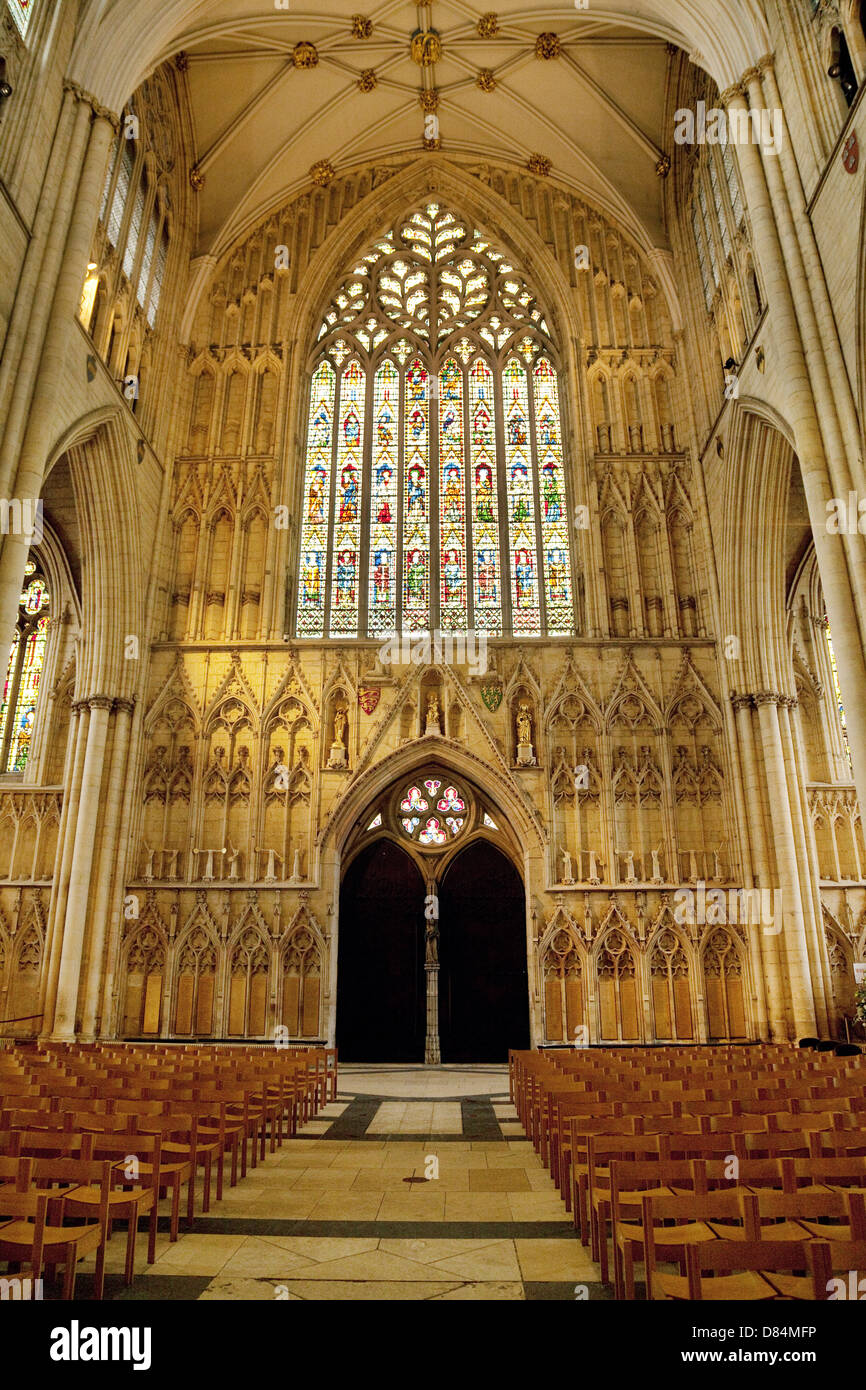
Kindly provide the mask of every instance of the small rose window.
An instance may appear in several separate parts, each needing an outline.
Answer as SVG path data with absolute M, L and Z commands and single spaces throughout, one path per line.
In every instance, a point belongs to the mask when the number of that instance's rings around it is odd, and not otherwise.
M 432 777 L 419 783 L 414 783 L 407 788 L 399 804 L 400 824 L 405 835 L 423 847 L 443 847 L 460 835 L 466 824 L 468 802 L 457 786 Z

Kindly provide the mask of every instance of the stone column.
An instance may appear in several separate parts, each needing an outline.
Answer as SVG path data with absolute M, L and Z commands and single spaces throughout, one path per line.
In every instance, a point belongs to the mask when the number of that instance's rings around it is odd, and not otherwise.
M 757 1021 L 760 1037 L 768 1037 L 773 1041 L 786 1041 L 787 1035 L 777 936 L 764 936 L 761 924 L 748 927 L 750 951 L 755 986 Z M 752 809 L 747 821 L 752 861 L 759 875 L 761 888 L 771 886 L 763 817 L 763 794 L 756 767 L 752 723 L 752 697 L 745 695 L 731 698 L 736 718 L 739 748 L 741 755 L 744 790 Z M 749 874 L 748 886 L 754 886 L 754 874 Z
M 11 410 L 0 456 L 0 496 L 37 500 L 41 494 L 47 462 L 56 427 L 56 398 L 63 392 L 68 363 L 68 340 L 79 306 L 116 118 L 101 108 L 92 106 L 85 94 L 77 93 L 80 103 L 76 112 L 72 144 L 76 151 L 87 145 L 67 233 L 65 224 L 55 222 L 51 237 L 65 239 L 32 396 L 29 400 L 28 374 L 21 358 L 22 388 Z M 0 556 L 0 633 L 11 631 L 15 621 L 31 536 L 6 534 Z M 31 323 L 35 353 L 40 347 L 35 326 Z
M 754 696 L 758 710 L 773 832 L 774 846 L 783 902 L 783 940 L 787 963 L 788 985 L 793 1022 L 797 1036 L 814 1035 L 817 1026 L 798 868 L 797 853 L 785 767 L 778 712 L 779 703 L 784 697 L 767 692 Z
M 105 948 L 116 857 L 127 848 L 120 843 L 120 828 L 123 815 L 131 721 L 134 709 L 134 701 L 118 700 L 114 706 L 114 726 L 109 775 L 101 807 L 102 841 L 87 963 L 82 1014 L 82 1040 L 91 1041 L 96 1037 L 100 1011 L 100 998 L 104 974 Z
M 56 1041 L 75 1041 L 76 1022 L 82 958 L 89 913 L 96 834 L 100 819 L 105 752 L 112 698 L 94 695 L 89 701 L 90 716 L 77 816 L 68 896 L 66 904 L 52 1038 Z
M 426 1020 L 425 1065 L 441 1065 L 441 1055 L 439 1028 L 439 950 L 438 899 L 435 882 L 431 881 L 427 885 L 427 904 L 425 908 L 425 971 L 426 993 Z
M 836 649 L 854 763 L 855 778 L 861 803 L 866 805 L 866 663 L 857 609 L 842 537 L 829 534 L 826 528 L 828 502 L 834 494 L 816 403 L 781 242 L 760 154 L 755 146 L 748 142 L 737 146 L 738 162 L 753 230 L 755 251 L 763 273 L 773 329 L 773 349 L 778 355 L 780 370 L 789 387 L 785 406 L 794 434 L 816 552 Z M 744 120 L 749 108 L 741 86 L 727 91 L 722 98 L 729 112 Z M 752 104 L 763 107 L 758 69 L 746 74 Z

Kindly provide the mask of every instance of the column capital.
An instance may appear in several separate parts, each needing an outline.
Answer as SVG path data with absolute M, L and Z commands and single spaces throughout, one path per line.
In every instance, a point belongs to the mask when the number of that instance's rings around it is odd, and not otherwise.
M 754 694 L 753 698 L 755 705 L 759 708 L 766 705 L 773 705 L 777 706 L 784 703 L 786 697 L 776 692 L 763 691 Z
M 120 130 L 120 117 L 108 108 L 99 103 L 95 96 L 84 89 L 77 82 L 67 78 L 63 84 L 64 91 L 70 92 L 76 101 L 85 103 L 89 105 L 95 117 L 107 121 L 116 133 Z
M 745 102 L 747 95 L 746 89 L 741 79 L 741 81 L 730 86 L 720 93 L 720 100 L 723 106 L 727 108 L 737 97 Z
M 745 709 L 751 709 L 754 703 L 752 695 L 746 694 L 733 694 L 731 697 L 731 703 L 735 712 Z

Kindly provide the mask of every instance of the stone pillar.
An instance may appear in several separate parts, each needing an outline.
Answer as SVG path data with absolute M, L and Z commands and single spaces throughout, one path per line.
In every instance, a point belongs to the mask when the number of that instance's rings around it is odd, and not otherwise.
M 787 1029 L 779 959 L 778 936 L 765 936 L 759 923 L 748 928 L 751 962 L 755 982 L 757 1021 L 760 1035 L 774 1041 L 787 1041 Z M 732 702 L 735 713 L 745 795 L 751 808 L 751 815 L 746 818 L 751 844 L 751 858 L 759 876 L 761 887 L 770 887 L 772 882 L 769 866 L 764 828 L 763 791 L 757 772 L 752 723 L 752 697 L 747 695 L 733 697 Z M 748 886 L 754 886 L 754 874 L 752 874 Z
M 78 311 L 116 120 L 111 114 L 91 104 L 84 94 L 78 93 L 79 105 L 75 112 L 72 148 L 77 152 L 87 146 L 68 229 L 62 219 L 56 219 L 50 235 L 56 240 L 65 239 L 43 343 L 39 344 L 36 326 L 31 323 L 35 352 L 42 351 L 32 388 L 22 355 L 22 390 L 13 403 L 0 456 L 0 496 L 36 500 L 41 494 L 46 466 L 56 427 L 56 397 L 63 392 L 68 362 L 68 337 Z M 0 555 L 0 633 L 11 632 L 17 612 L 31 536 L 7 534 Z
M 84 988 L 81 1037 L 88 1042 L 96 1038 L 100 1012 L 100 999 L 104 975 L 105 949 L 116 858 L 127 849 L 120 841 L 120 828 L 123 815 L 131 721 L 135 702 L 119 699 L 114 706 L 114 727 L 109 774 L 101 808 L 102 841 Z
M 755 251 L 763 273 L 773 329 L 773 350 L 778 354 L 780 374 L 789 385 L 785 408 L 794 433 L 815 548 L 838 660 L 860 805 L 866 805 L 866 665 L 864 645 L 843 539 L 826 531 L 827 503 L 836 493 L 832 485 L 813 388 L 777 224 L 758 147 L 748 142 L 737 145 L 737 157 L 753 230 Z M 749 107 L 742 87 L 734 87 L 722 96 L 728 111 L 745 120 Z M 763 107 L 758 69 L 746 74 L 751 103 Z M 840 462 L 847 478 L 847 467 L 843 458 Z M 776 157 L 768 154 L 767 165 Z
M 52 1038 L 56 1041 L 73 1041 L 76 1036 L 76 1022 L 82 958 L 89 913 L 96 834 L 100 818 L 105 752 L 112 698 L 94 695 L 89 701 L 90 716 L 77 816 L 68 896 L 66 904 Z
M 768 692 L 755 695 L 759 718 L 776 859 L 783 901 L 783 935 L 792 1017 L 797 1036 L 814 1035 L 817 1026 L 795 840 L 777 706 L 784 697 Z
M 427 1006 L 426 1019 L 425 1065 L 441 1065 L 441 1054 L 439 1032 L 439 964 L 425 964 Z

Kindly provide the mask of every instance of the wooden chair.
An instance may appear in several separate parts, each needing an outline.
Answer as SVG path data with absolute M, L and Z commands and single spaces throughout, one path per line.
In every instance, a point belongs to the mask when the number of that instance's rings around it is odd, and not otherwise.
M 35 1161 L 34 1178 L 38 1190 L 50 1193 L 53 1183 L 69 1184 L 70 1189 L 66 1195 L 66 1211 L 86 1217 L 97 1211 L 105 1225 L 106 1241 L 111 1239 L 113 1221 L 124 1218 L 128 1223 L 124 1278 L 127 1285 L 132 1285 L 135 1272 L 135 1246 L 139 1219 L 142 1214 L 151 1213 L 148 1263 L 154 1262 L 157 1221 L 157 1202 L 154 1187 L 145 1183 L 139 1188 L 116 1188 L 115 1162 L 109 1161 L 48 1160 Z M 107 1169 L 109 1178 L 107 1192 L 100 1174 Z M 93 1144 L 83 1146 L 86 1154 Z
M 817 1240 L 806 1247 L 814 1282 L 816 1299 L 834 1301 L 855 1299 L 859 1301 L 866 1292 L 866 1241 L 842 1242 Z
M 157 1198 L 151 1216 L 151 1230 L 147 1263 L 153 1263 L 157 1223 L 158 1198 L 163 1189 L 171 1193 L 170 1239 L 172 1243 L 178 1241 L 180 1198 L 181 1189 L 191 1181 L 191 1164 L 185 1161 L 163 1163 L 161 1154 L 162 1138 L 159 1134 L 97 1134 L 87 1136 L 88 1151 L 95 1159 L 114 1159 L 114 1182 L 124 1188 L 152 1187 Z
M 59 1224 L 49 1225 L 46 1219 L 49 1197 L 38 1192 L 16 1193 L 6 1187 L 0 1187 L 0 1249 L 0 1259 L 17 1264 L 25 1262 L 30 1265 L 34 1282 L 42 1277 L 43 1266 L 65 1266 L 63 1298 L 70 1301 L 74 1296 L 77 1263 L 91 1253 L 104 1251 L 105 1227 L 98 1224 L 70 1227 L 63 1227 L 63 1197 L 58 1198 L 56 1210 Z M 98 1272 L 95 1282 L 95 1297 L 102 1298 L 102 1284 Z
M 791 1297 L 814 1297 L 815 1280 L 810 1270 L 805 1244 L 793 1242 L 741 1241 L 725 1239 L 691 1245 L 686 1250 L 686 1279 L 647 1265 L 648 1299 L 735 1301 L 770 1301 Z M 792 1285 L 794 1292 L 782 1294 L 774 1282 L 778 1275 L 800 1271 L 805 1276 Z M 705 1273 L 714 1276 L 705 1280 Z
M 684 1269 L 689 1246 L 719 1240 L 718 1223 L 725 1222 L 721 1232 L 723 1237 L 756 1241 L 759 1231 L 757 1199 L 736 1189 L 672 1195 L 662 1190 L 644 1195 L 641 1201 L 639 1218 L 619 1227 L 614 1250 L 617 1298 L 635 1299 L 634 1262 L 638 1250 L 644 1262 L 648 1301 L 654 1296 L 651 1291 L 659 1263 L 677 1263 Z M 680 1281 L 669 1285 L 683 1293 L 688 1285 L 683 1273 L 670 1277 Z

